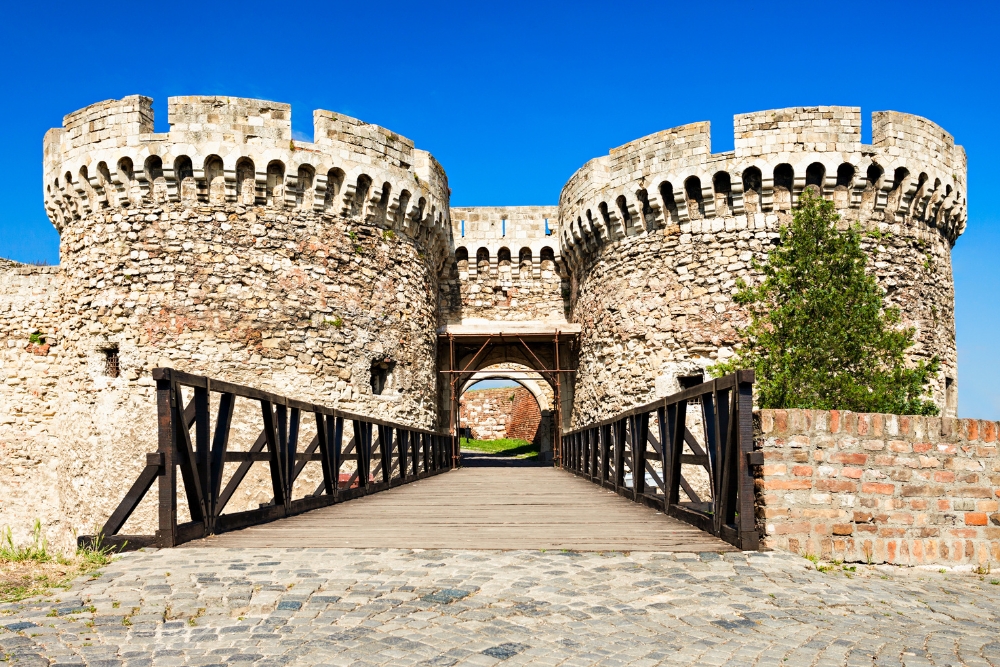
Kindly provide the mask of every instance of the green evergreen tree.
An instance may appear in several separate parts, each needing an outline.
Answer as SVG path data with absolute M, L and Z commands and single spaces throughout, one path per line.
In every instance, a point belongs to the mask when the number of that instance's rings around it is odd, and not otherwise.
M 884 293 L 873 276 L 865 272 L 867 256 L 861 246 L 860 226 L 838 231 L 834 204 L 806 191 L 794 213 L 792 225 L 780 229 L 780 245 L 771 251 L 766 265 L 754 265 L 764 276 L 754 287 L 740 279 L 733 299 L 747 310 L 750 322 L 741 334 L 742 344 L 734 358 L 708 368 L 716 377 L 743 368 L 755 369 L 757 401 L 761 408 L 835 409 L 898 414 L 937 415 L 938 407 L 925 397 L 925 385 L 940 370 L 938 357 L 907 368 L 903 352 L 913 344 L 914 328 L 901 328 L 899 309 L 884 307 Z

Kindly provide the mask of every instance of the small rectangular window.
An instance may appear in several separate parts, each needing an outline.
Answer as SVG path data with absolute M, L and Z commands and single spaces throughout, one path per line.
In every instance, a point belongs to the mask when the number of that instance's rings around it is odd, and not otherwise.
M 463 237 L 464 239 L 465 233 L 465 221 L 461 219 L 461 225 L 460 223 L 461 231 L 461 237 Z
M 544 232 L 546 236 L 550 236 L 551 235 L 551 231 L 549 226 L 549 222 L 548 218 L 544 218 Z
M 704 382 L 704 377 L 700 374 L 695 375 L 685 376 L 680 376 L 677 378 L 679 385 L 682 390 L 694 387 Z
M 104 349 L 105 359 L 105 364 L 104 373 L 106 377 L 113 378 L 118 378 L 120 375 L 120 367 L 119 352 L 117 347 L 113 348 Z
M 506 237 L 506 219 L 502 219 L 502 237 Z

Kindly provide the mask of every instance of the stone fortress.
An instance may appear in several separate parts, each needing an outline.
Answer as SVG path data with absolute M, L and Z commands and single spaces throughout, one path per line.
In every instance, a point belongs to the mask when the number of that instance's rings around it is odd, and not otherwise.
M 136 96 L 96 104 L 71 114 L 45 136 L 43 195 L 46 209 L 60 236 L 60 266 L 0 265 L 0 335 L 4 381 L 0 395 L 0 524 L 24 530 L 37 516 L 58 540 L 102 523 L 157 445 L 152 367 L 169 366 L 424 428 L 449 428 L 440 406 L 452 398 L 440 375 L 443 335 L 455 330 L 566 332 L 564 366 L 575 372 L 557 396 L 559 428 L 568 429 L 671 393 L 704 376 L 704 366 L 731 355 L 745 317 L 730 299 L 737 277 L 753 278 L 752 259 L 764 260 L 799 197 L 808 189 L 834 201 L 845 222 L 863 225 L 875 275 L 918 336 L 912 359 L 941 358 L 942 372 L 932 394 L 946 416 L 957 414 L 957 369 L 950 251 L 966 220 L 966 157 L 948 133 L 924 118 L 893 112 L 874 113 L 872 145 L 861 144 L 861 109 L 849 107 L 790 108 L 735 116 L 735 151 L 712 154 L 708 123 L 694 123 L 641 138 L 586 163 L 565 184 L 557 206 L 451 208 L 447 174 L 432 156 L 391 131 L 335 113 L 315 110 L 313 143 L 292 139 L 290 105 L 238 97 L 179 97 L 168 100 L 169 133 L 154 133 L 152 99 Z M 138 531 L 152 514 L 140 512 L 130 521 Z

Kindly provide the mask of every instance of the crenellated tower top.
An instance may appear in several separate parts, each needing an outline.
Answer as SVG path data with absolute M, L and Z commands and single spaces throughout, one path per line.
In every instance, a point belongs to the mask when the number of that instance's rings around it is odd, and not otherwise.
M 709 122 L 700 122 L 661 131 L 611 150 L 609 154 L 589 161 L 570 178 L 560 196 L 560 240 L 563 252 L 571 262 L 582 259 L 601 243 L 699 219 L 734 217 L 790 210 L 807 187 L 835 202 L 841 212 L 856 211 L 853 216 L 909 228 L 907 234 L 941 234 L 951 245 L 964 230 L 966 218 L 966 155 L 949 134 L 925 118 L 891 111 L 873 113 L 873 142 L 869 146 L 861 143 L 861 109 L 856 107 L 799 107 L 736 115 L 734 119 L 735 151 L 712 154 Z
M 304 209 L 368 221 L 378 221 L 415 237 L 423 237 L 445 254 L 450 234 L 449 189 L 445 172 L 429 153 L 415 148 L 412 141 L 388 130 L 332 111 L 314 111 L 314 142 L 295 141 L 291 133 L 291 108 L 288 104 L 244 98 L 208 96 L 171 97 L 168 101 L 169 132 L 154 133 L 152 99 L 138 95 L 96 103 L 64 117 L 63 126 L 46 132 L 44 143 L 44 193 L 46 210 L 57 229 L 95 209 L 127 205 L 131 201 L 210 203 Z

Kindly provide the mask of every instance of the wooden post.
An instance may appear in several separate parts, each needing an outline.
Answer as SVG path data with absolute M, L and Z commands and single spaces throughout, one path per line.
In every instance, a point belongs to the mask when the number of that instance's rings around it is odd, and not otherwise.
M 159 527 L 156 533 L 156 543 L 162 547 L 174 547 L 177 543 L 176 457 L 176 438 L 174 418 L 174 407 L 178 399 L 174 394 L 174 386 L 169 369 L 157 369 L 162 371 L 157 378 L 158 452 L 162 458 L 162 473 L 159 478 L 158 489 L 158 519 Z
M 748 458 L 753 451 L 752 396 L 753 371 L 738 371 L 737 386 L 732 390 L 738 393 L 734 418 L 736 422 L 739 443 L 738 450 L 738 489 L 739 507 L 738 526 L 740 543 L 738 547 L 746 551 L 759 549 L 759 535 L 756 528 L 755 509 L 754 481 Z

